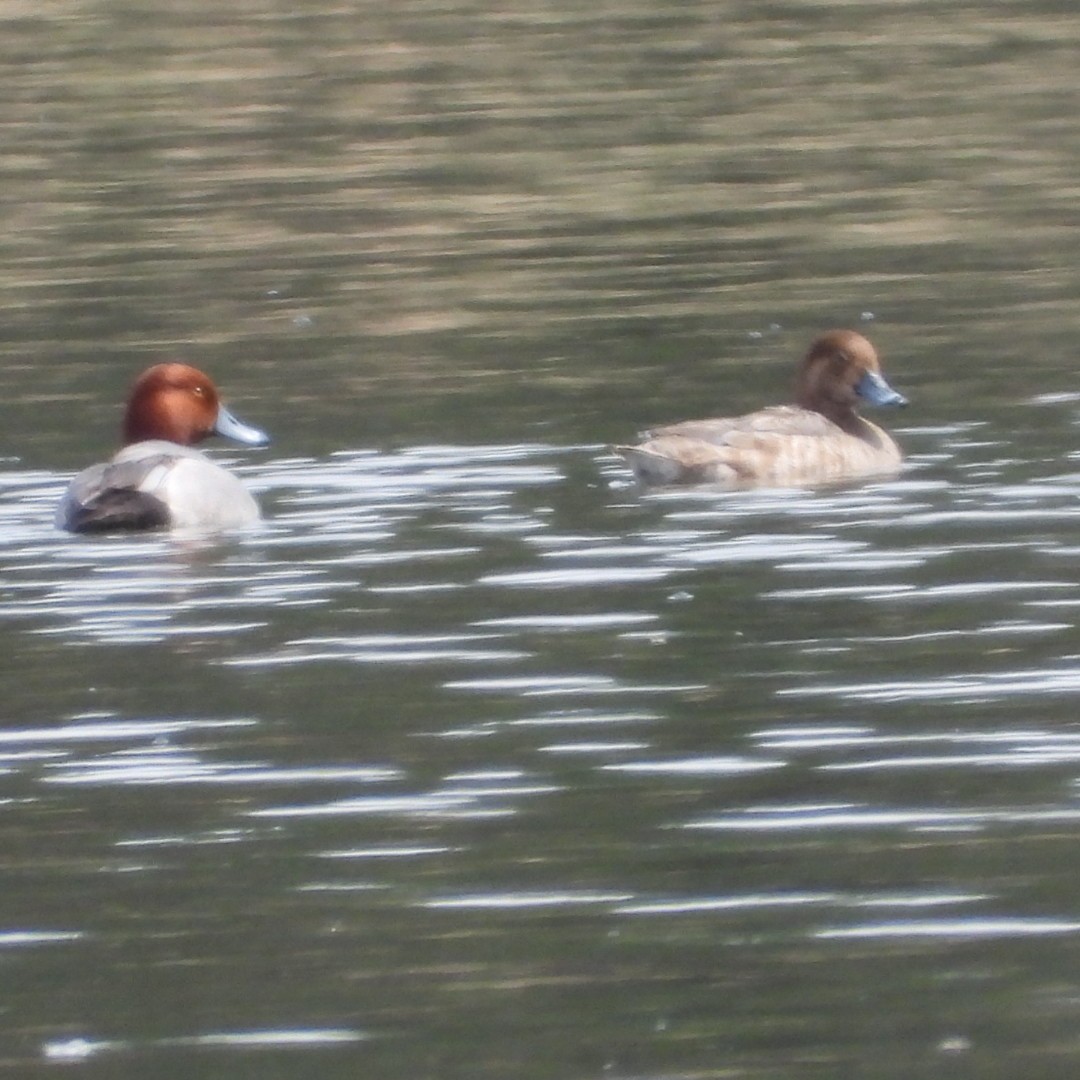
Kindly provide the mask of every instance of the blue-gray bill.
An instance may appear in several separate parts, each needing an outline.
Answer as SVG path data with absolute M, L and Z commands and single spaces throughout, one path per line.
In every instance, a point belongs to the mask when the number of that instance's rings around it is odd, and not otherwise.
M 882 376 L 876 372 L 866 370 L 855 386 L 856 394 L 870 405 L 881 407 L 901 407 L 908 405 L 908 400 L 901 394 L 894 390 Z
M 220 406 L 213 430 L 215 434 L 247 445 L 258 446 L 269 445 L 270 439 L 266 433 L 241 421 L 224 406 Z

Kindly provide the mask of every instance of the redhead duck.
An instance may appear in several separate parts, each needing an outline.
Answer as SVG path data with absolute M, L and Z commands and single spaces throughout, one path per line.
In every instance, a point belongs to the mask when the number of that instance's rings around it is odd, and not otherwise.
M 261 516 L 256 502 L 235 477 L 192 448 L 194 444 L 214 433 L 255 447 L 270 442 L 266 434 L 241 422 L 220 403 L 217 390 L 210 378 L 195 368 L 179 363 L 164 363 L 149 368 L 135 382 L 128 401 L 123 426 L 124 447 L 109 461 L 86 468 L 73 479 L 57 511 L 56 526 L 76 533 L 163 527 L 186 529 L 225 529 L 251 524 Z
M 613 448 L 628 461 L 640 481 L 656 484 L 718 484 L 725 487 L 778 486 L 805 486 L 894 473 L 903 459 L 897 444 L 885 431 L 861 417 L 856 410 L 859 401 L 878 406 L 904 406 L 908 402 L 884 380 L 875 348 L 863 335 L 850 330 L 832 330 L 815 339 L 797 370 L 795 405 L 772 407 L 738 417 L 690 421 L 647 431 L 640 445 Z

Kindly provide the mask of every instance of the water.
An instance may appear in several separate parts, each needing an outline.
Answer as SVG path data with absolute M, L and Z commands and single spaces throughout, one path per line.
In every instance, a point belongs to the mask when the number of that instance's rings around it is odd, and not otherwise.
M 1075 98 L 1076 17 L 1050 3 L 957 8 L 911 2 L 498 7 L 442 3 L 326 7 L 57 3 L 5 13 L 7 123 L 0 297 L 7 447 L 0 469 L 0 662 L 8 707 L 0 738 L 4 1064 L 19 1075 L 273 1077 L 899 1077 L 1068 1075 L 1080 1056 L 1076 1031 L 1078 774 L 1077 523 L 1080 512 L 1072 219 L 1080 137 Z M 785 399 L 793 361 L 816 331 L 851 324 L 873 337 L 911 409 L 885 418 L 909 456 L 897 480 L 812 492 L 640 492 L 607 447 L 645 425 Z M 260 497 L 266 526 L 236 538 L 71 537 L 52 530 L 52 512 L 70 473 L 112 446 L 125 385 L 145 363 L 179 353 L 212 372 L 238 413 L 276 437 L 268 452 L 213 449 Z

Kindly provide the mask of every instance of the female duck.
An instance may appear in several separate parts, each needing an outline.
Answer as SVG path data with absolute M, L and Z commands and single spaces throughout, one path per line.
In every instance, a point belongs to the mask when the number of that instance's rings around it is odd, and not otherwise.
M 209 530 L 226 529 L 254 523 L 261 516 L 256 502 L 235 477 L 191 447 L 213 433 L 253 446 L 264 446 L 270 441 L 264 433 L 243 423 L 222 405 L 212 380 L 197 369 L 177 362 L 152 366 L 136 380 L 128 400 L 123 429 L 124 446 L 111 461 L 91 466 L 73 478 L 55 517 L 57 526 L 77 533 L 162 527 Z
M 879 406 L 904 406 L 908 402 L 884 380 L 875 348 L 865 337 L 851 330 L 833 330 L 815 339 L 797 371 L 795 406 L 776 406 L 738 417 L 683 422 L 644 433 L 641 445 L 614 448 L 630 464 L 639 480 L 650 483 L 717 484 L 728 487 L 813 485 L 894 473 L 903 460 L 898 446 L 885 431 L 859 416 L 855 407 L 861 402 Z

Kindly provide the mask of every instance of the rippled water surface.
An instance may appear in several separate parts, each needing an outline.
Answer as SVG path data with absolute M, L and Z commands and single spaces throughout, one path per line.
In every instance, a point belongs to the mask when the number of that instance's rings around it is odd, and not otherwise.
M 1078 1064 L 1080 691 L 1080 376 L 1075 357 L 1078 21 L 1060 5 L 822 2 L 506 7 L 417 2 L 343 7 L 55 2 L 0 11 L 6 102 L 0 293 L 7 446 L 0 468 L 0 661 L 8 705 L 0 734 L 2 1045 L 12 1075 L 456 1078 L 1070 1076 Z M 897 479 L 818 491 L 639 491 L 607 447 L 645 424 L 784 399 L 794 359 L 814 332 L 852 324 L 873 337 L 911 408 L 886 418 L 909 456 Z M 240 415 L 275 434 L 267 452 L 213 448 L 259 496 L 267 520 L 235 537 L 70 537 L 52 529 L 53 509 L 72 471 L 112 446 L 125 386 L 144 363 L 177 353 L 210 370 Z

